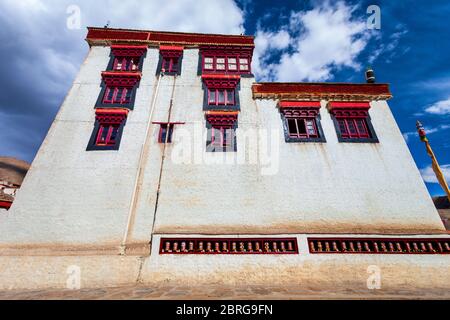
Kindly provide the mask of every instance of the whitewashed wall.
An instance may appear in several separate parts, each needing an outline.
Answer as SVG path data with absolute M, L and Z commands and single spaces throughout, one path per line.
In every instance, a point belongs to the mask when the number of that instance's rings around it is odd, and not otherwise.
M 201 77 L 197 73 L 199 58 L 197 49 L 185 49 L 181 74 L 176 81 L 171 122 L 186 122 L 176 127 L 173 144 L 167 147 L 161 181 L 161 191 L 155 217 L 155 206 L 163 146 L 157 143 L 158 125 L 152 126 L 149 153 L 145 157 L 145 170 L 137 207 L 129 226 L 129 243 L 150 243 L 152 233 L 218 234 L 349 233 L 434 233 L 444 231 L 443 226 L 387 104 L 373 101 L 370 113 L 380 144 L 352 144 L 338 143 L 333 123 L 323 101 L 321 111 L 322 125 L 328 143 L 285 144 L 280 116 L 274 100 L 253 100 L 251 90 L 254 78 L 242 78 L 240 88 L 241 112 L 239 116 L 238 153 L 205 153 L 206 135 Z M 11 210 L 0 216 L 0 246 L 21 245 L 119 245 L 127 228 L 129 208 L 137 171 L 137 166 L 148 121 L 167 121 L 174 77 L 162 77 L 154 115 L 149 118 L 157 80 L 158 49 L 152 48 L 148 51 L 134 109 L 129 115 L 119 151 L 85 151 L 93 129 L 95 114 L 94 106 L 100 92 L 101 74 L 107 67 L 110 51 L 109 47 L 93 47 L 81 69 L 48 134 L 26 178 Z M 246 137 L 256 137 L 248 130 L 266 130 L 256 141 L 245 146 Z M 257 162 L 235 164 L 244 155 L 251 158 L 256 155 Z M 263 140 L 271 139 L 272 153 L 264 152 Z M 261 159 L 257 152 L 267 155 Z M 224 158 L 232 164 L 223 164 Z

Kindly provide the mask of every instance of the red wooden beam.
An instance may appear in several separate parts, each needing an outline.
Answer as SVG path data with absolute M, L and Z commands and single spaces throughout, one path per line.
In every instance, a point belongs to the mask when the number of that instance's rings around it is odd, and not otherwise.
M 107 41 L 119 43 L 122 42 L 142 42 L 160 44 L 176 44 L 181 45 L 185 44 L 196 45 L 222 45 L 220 44 L 247 46 L 254 46 L 254 36 L 207 34 L 193 33 L 167 32 L 161 32 L 137 30 L 88 27 L 88 33 L 86 39 L 90 43 L 97 41 Z

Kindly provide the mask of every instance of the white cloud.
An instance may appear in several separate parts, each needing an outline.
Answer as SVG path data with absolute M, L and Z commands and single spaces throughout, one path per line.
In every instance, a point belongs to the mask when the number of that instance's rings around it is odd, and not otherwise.
M 425 112 L 432 114 L 443 115 L 450 114 L 450 97 L 449 99 L 440 101 L 430 106 L 425 109 Z
M 421 170 L 420 171 L 422 176 L 425 182 L 430 183 L 435 183 L 435 184 L 439 183 L 433 170 L 431 165 Z M 440 166 L 445 178 L 447 182 L 450 182 L 450 164 L 446 164 L 448 165 L 442 165 Z
M 273 50 L 282 50 L 288 48 L 291 41 L 291 38 L 289 34 L 286 30 L 282 30 L 277 32 L 266 32 L 258 30 L 255 37 L 255 52 L 254 50 L 252 69 L 255 74 L 260 78 L 265 79 L 269 77 L 270 69 L 266 67 L 267 52 Z
M 342 1 L 332 4 L 326 0 L 313 9 L 305 12 L 293 12 L 290 18 L 289 25 L 280 29 L 289 31 L 291 42 L 289 47 L 292 51 L 284 51 L 279 62 L 267 63 L 267 58 L 262 61 L 261 57 L 270 54 L 272 49 L 279 48 L 267 46 L 257 49 L 258 54 L 255 64 L 255 74 L 259 80 L 294 81 L 317 81 L 331 79 L 333 68 L 349 67 L 359 71 L 361 67 L 356 59 L 366 46 L 371 34 L 367 31 L 365 21 L 352 18 L 352 14 L 355 8 L 347 5 Z M 256 43 L 263 43 L 267 41 L 267 33 L 259 32 L 256 38 Z

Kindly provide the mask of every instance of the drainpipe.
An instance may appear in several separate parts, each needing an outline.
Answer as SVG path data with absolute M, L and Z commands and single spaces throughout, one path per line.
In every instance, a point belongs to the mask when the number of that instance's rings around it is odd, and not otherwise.
M 127 224 L 120 247 L 119 252 L 120 255 L 126 255 L 126 246 L 130 230 L 132 220 L 135 214 L 137 203 L 137 196 L 140 190 L 140 184 L 143 178 L 143 174 L 144 172 L 143 167 L 145 163 L 144 155 L 147 154 L 150 139 L 149 138 L 150 130 L 152 123 L 153 116 L 159 92 L 160 83 L 163 76 L 162 72 L 158 75 L 158 79 L 155 93 L 153 99 L 149 119 L 146 130 L 145 139 L 142 146 L 139 159 L 137 172 L 136 174 L 133 192 L 130 203 Z
M 167 130 L 165 140 L 164 142 L 162 156 L 160 166 L 160 170 L 158 182 L 158 186 L 155 204 L 155 207 L 153 220 L 151 236 L 151 240 L 150 243 L 153 243 L 153 237 L 156 219 L 157 210 L 158 208 L 162 177 L 164 164 L 166 156 L 166 152 L 168 141 L 170 130 L 171 115 L 172 111 L 174 96 L 176 84 L 177 76 L 176 74 L 174 77 L 170 103 L 169 105 L 167 125 Z

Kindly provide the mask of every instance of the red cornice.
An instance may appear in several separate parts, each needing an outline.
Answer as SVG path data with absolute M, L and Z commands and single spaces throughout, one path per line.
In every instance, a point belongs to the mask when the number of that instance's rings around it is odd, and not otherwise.
M 369 109 L 370 107 L 370 103 L 368 102 L 339 102 L 331 101 L 333 102 L 329 102 L 328 105 L 329 109 L 344 108 L 360 108 Z
M 279 108 L 320 108 L 321 104 L 320 105 L 320 101 L 280 101 L 279 104 Z
M 240 80 L 240 75 L 234 75 L 212 74 L 208 74 L 206 75 L 202 75 L 202 79 L 205 84 L 208 88 L 225 89 L 229 88 L 232 89 L 236 88 Z
M 100 109 L 96 109 L 96 114 L 97 116 L 101 116 L 106 115 L 104 116 L 111 115 L 117 115 L 126 117 L 128 115 L 129 111 L 128 109 L 118 108 L 98 108 Z
M 247 46 L 254 47 L 254 36 L 225 35 L 213 34 L 186 33 L 176 32 L 161 32 L 125 29 L 98 28 L 92 27 L 88 27 L 88 33 L 86 39 L 90 45 L 96 44 L 129 43 L 142 43 L 162 45 L 162 44 L 177 45 L 228 45 Z
M 323 100 L 358 101 L 389 100 L 392 96 L 388 84 L 365 84 L 343 83 L 257 83 L 252 86 L 253 96 L 256 99 L 264 98 L 273 99 L 300 100 L 304 100 L 308 101 L 315 100 Z
M 160 48 L 161 51 L 183 51 L 184 49 L 184 47 L 180 46 L 167 46 L 161 45 Z
M 9 210 L 12 205 L 12 202 L 2 201 L 0 201 L 0 208 L 3 208 Z
M 119 86 L 132 87 L 136 85 L 140 80 L 142 75 L 141 72 L 134 72 L 112 71 L 105 71 L 101 74 L 104 82 L 109 86 Z

